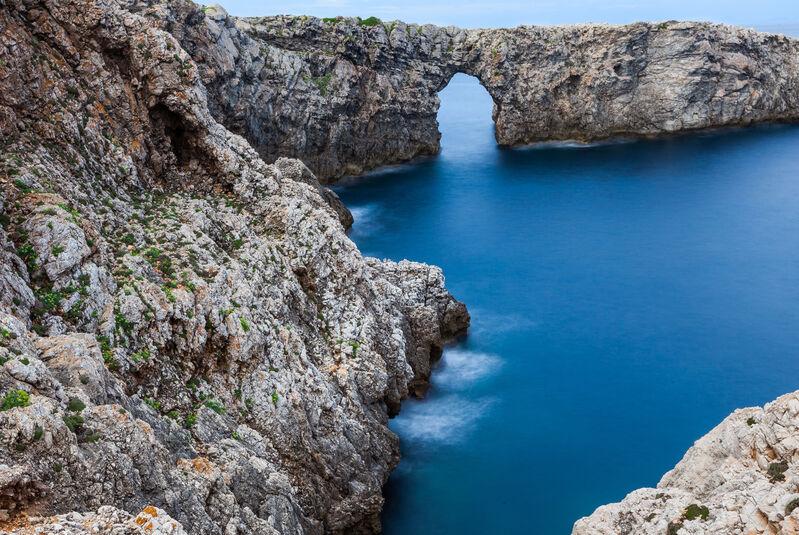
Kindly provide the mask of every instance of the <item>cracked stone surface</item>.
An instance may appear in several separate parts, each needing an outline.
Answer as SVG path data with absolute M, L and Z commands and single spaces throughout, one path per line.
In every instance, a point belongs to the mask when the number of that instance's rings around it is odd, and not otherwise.
M 432 364 L 470 322 L 465 306 L 447 292 L 441 270 L 421 263 L 364 258 L 346 234 L 353 216 L 321 181 L 438 151 L 437 93 L 457 71 L 477 75 L 493 97 L 498 142 L 513 145 L 537 140 L 665 133 L 688 129 L 797 118 L 797 43 L 786 38 L 718 25 L 679 23 L 474 30 L 389 23 L 368 27 L 348 18 L 328 21 L 305 17 L 232 18 L 217 7 L 152 0 L 0 0 L 0 530 L 15 533 L 128 533 L 257 534 L 378 533 L 382 488 L 399 458 L 399 441 L 386 425 L 405 397 L 425 393 Z M 791 533 L 797 402 L 793 394 L 761 409 L 738 412 L 697 445 L 655 491 L 645 490 L 576 524 L 577 534 L 675 529 Z

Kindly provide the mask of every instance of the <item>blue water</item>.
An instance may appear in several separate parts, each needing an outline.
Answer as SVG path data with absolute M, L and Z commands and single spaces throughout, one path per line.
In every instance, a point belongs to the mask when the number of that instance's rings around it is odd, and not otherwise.
M 735 408 L 762 404 L 799 386 L 799 127 L 775 126 L 585 147 L 559 145 L 503 151 L 494 145 L 490 98 L 474 79 L 458 75 L 441 94 L 442 153 L 437 158 L 371 175 L 338 190 L 357 217 L 352 237 L 365 253 L 395 259 L 409 258 L 443 266 L 450 290 L 470 307 L 474 322 L 466 342 L 446 351 L 427 399 L 407 402 L 391 425 L 401 438 L 403 460 L 387 486 L 384 525 L 387 534 L 567 534 L 575 520 L 641 486 L 651 486 L 678 461 L 687 448 Z

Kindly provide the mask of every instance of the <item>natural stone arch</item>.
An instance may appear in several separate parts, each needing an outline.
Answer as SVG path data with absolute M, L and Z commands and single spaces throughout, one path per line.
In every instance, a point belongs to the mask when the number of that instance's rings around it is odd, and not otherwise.
M 457 71 L 476 77 L 494 99 L 495 136 L 499 144 L 510 146 L 552 139 L 592 140 L 622 135 L 652 135 L 702 128 L 799 119 L 799 42 L 785 37 L 709 23 L 639 23 L 622 26 L 592 25 L 475 30 L 394 22 L 365 26 L 355 19 L 324 20 L 311 17 L 275 17 L 236 19 L 215 8 L 210 17 L 183 3 L 177 5 L 175 18 L 189 21 L 177 37 L 199 65 L 215 118 L 230 129 L 245 136 L 267 161 L 284 155 L 300 158 L 324 181 L 439 151 L 439 136 L 436 126 L 437 93 Z M 215 55 L 203 52 L 213 47 Z

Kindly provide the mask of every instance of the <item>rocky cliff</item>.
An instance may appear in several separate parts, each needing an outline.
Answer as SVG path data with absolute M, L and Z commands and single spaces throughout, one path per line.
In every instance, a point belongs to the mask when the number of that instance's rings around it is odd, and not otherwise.
M 795 462 L 799 455 L 799 391 L 781 397 L 762 408 L 749 408 L 736 411 L 694 445 L 675 468 L 663 476 L 657 487 L 636 490 L 619 503 L 600 507 L 590 516 L 580 520 L 574 526 L 573 535 L 650 534 L 654 535 L 723 534 L 780 534 L 787 535 L 799 533 L 799 471 Z
M 0 3 L 0 505 L 0 530 L 78 532 L 238 533 L 353 533 L 378 531 L 382 486 L 398 460 L 398 440 L 385 424 L 411 389 L 421 390 L 443 344 L 468 326 L 466 308 L 447 293 L 439 268 L 406 261 L 397 263 L 363 257 L 344 233 L 350 214 L 300 161 L 283 159 L 267 165 L 245 140 L 214 121 L 197 64 L 158 19 L 160 6 L 110 0 L 5 0 Z
M 236 19 L 217 7 L 201 8 L 178 1 L 155 16 L 192 57 L 209 92 L 211 112 L 219 122 L 248 139 L 266 160 L 287 156 L 301 158 L 323 181 L 439 151 L 439 133 L 437 127 L 438 93 L 458 71 L 477 77 L 493 98 L 497 142 L 502 145 L 519 145 L 538 141 L 572 139 L 587 141 L 616 136 L 661 134 L 693 129 L 799 119 L 799 40 L 716 24 L 673 22 L 619 26 L 599 25 L 473 30 L 345 18 L 279 17 Z
M 701 23 L 471 31 L 349 19 L 275 18 L 236 20 L 217 8 L 153 0 L 0 0 L 0 530 L 22 533 L 372 533 L 380 530 L 381 488 L 398 459 L 398 440 L 385 424 L 407 394 L 424 392 L 432 365 L 446 343 L 468 327 L 467 309 L 446 291 L 441 270 L 429 265 L 364 258 L 344 232 L 352 220 L 346 208 L 314 175 L 329 179 L 438 150 L 437 93 L 457 71 L 476 75 L 494 97 L 498 139 L 503 145 L 566 137 L 591 138 L 627 133 L 646 134 L 754 121 L 795 119 L 797 114 L 796 43 L 785 38 Z M 783 477 L 782 450 L 766 440 L 763 454 Z M 766 433 L 780 422 L 765 418 L 753 427 Z M 695 491 L 716 517 L 716 502 Z

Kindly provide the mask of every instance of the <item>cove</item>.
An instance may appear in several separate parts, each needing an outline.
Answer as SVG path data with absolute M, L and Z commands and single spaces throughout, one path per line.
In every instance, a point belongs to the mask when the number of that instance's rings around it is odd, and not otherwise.
M 441 93 L 442 152 L 438 157 L 369 175 L 336 189 L 356 217 L 351 236 L 365 254 L 396 259 L 409 258 L 442 266 L 451 292 L 468 305 L 474 321 L 467 339 L 445 352 L 427 399 L 407 401 L 391 425 L 401 438 L 403 460 L 386 486 L 385 534 L 569 533 L 575 520 L 641 486 L 654 486 L 694 442 L 736 408 L 761 404 L 797 388 L 799 373 L 799 166 L 799 127 L 771 126 L 586 146 L 560 144 L 505 151 L 494 145 L 490 98 L 473 78 L 457 75 Z

